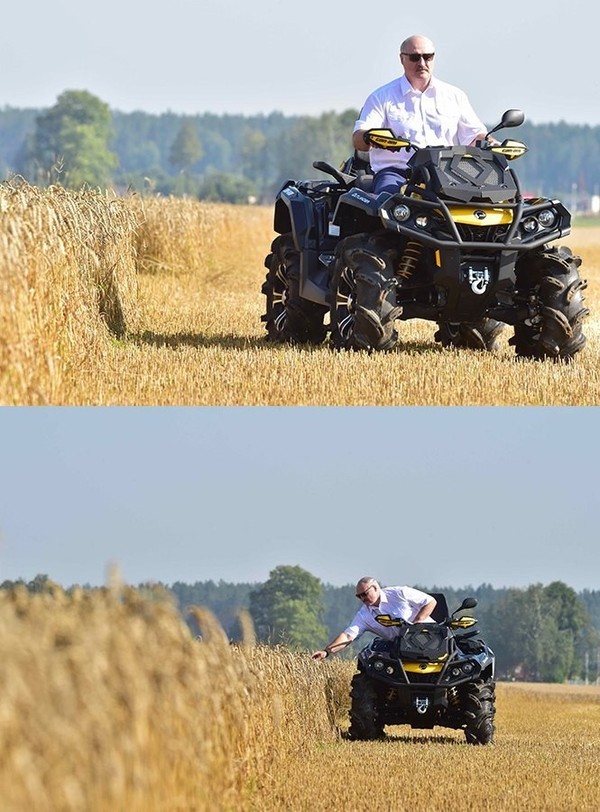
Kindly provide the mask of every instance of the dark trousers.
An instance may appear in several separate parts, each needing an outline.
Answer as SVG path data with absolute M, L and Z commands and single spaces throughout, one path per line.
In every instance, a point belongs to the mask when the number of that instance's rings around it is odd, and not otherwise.
M 373 189 L 375 193 L 387 192 L 391 194 L 398 192 L 402 185 L 406 182 L 407 174 L 405 170 L 393 167 L 389 167 L 378 171 L 374 174 Z

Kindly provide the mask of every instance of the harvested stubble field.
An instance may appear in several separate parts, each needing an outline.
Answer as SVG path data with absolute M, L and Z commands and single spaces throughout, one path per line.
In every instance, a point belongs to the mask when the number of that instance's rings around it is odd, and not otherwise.
M 600 228 L 577 228 L 564 242 L 583 257 L 582 276 L 590 282 L 585 301 L 592 314 L 584 325 L 589 344 L 572 365 L 516 361 L 506 333 L 498 355 L 442 349 L 433 341 L 434 325 L 420 320 L 402 324 L 400 348 L 387 354 L 339 353 L 324 346 L 309 349 L 266 344 L 260 316 L 265 310 L 260 288 L 265 274 L 263 262 L 273 236 L 271 208 L 212 205 L 181 199 L 116 198 L 96 192 L 74 192 L 6 184 L 0 188 L 0 403 L 14 405 L 591 405 L 600 404 Z
M 29 595 L 25 590 L 0 594 L 0 685 L 0 807 L 11 812 L 190 811 L 354 810 L 360 808 L 457 812 L 465 810 L 597 810 L 600 784 L 600 686 L 498 685 L 496 743 L 485 748 L 466 745 L 462 733 L 437 729 L 433 733 L 391 727 L 383 742 L 350 742 L 345 737 L 348 685 L 354 665 L 338 660 L 315 664 L 307 654 L 256 646 L 246 618 L 246 642 L 232 647 L 209 612 L 194 610 L 203 633 L 202 642 L 194 639 L 172 605 L 166 599 L 115 585 L 99 591 Z

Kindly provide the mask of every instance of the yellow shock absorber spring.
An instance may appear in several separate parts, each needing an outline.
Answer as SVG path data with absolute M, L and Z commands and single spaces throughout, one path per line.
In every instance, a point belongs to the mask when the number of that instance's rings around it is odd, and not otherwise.
M 448 695 L 447 693 L 449 704 L 455 707 L 459 704 L 459 699 L 458 692 L 455 686 L 448 689 Z
M 422 249 L 422 245 L 414 240 L 409 240 L 406 245 L 398 266 L 397 275 L 405 279 L 409 279 L 416 268 L 419 260 Z

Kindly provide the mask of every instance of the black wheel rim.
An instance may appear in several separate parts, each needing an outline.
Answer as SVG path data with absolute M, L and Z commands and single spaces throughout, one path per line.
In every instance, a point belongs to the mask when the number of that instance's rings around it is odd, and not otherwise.
M 272 287 L 272 304 L 273 324 L 278 333 L 282 333 L 287 319 L 286 305 L 288 297 L 288 283 L 285 264 L 280 263 L 277 268 Z
M 344 267 L 340 274 L 336 292 L 336 320 L 338 333 L 343 341 L 349 341 L 353 333 L 355 317 L 356 283 L 353 269 L 348 267 Z

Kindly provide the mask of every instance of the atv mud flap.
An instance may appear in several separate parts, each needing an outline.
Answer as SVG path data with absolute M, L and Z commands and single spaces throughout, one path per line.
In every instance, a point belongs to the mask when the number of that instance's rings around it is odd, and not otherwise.
M 300 282 L 299 293 L 302 298 L 315 303 L 323 305 L 328 305 L 329 284 L 329 276 L 328 267 L 324 266 L 319 260 L 319 256 L 317 250 L 305 248 L 300 255 Z

